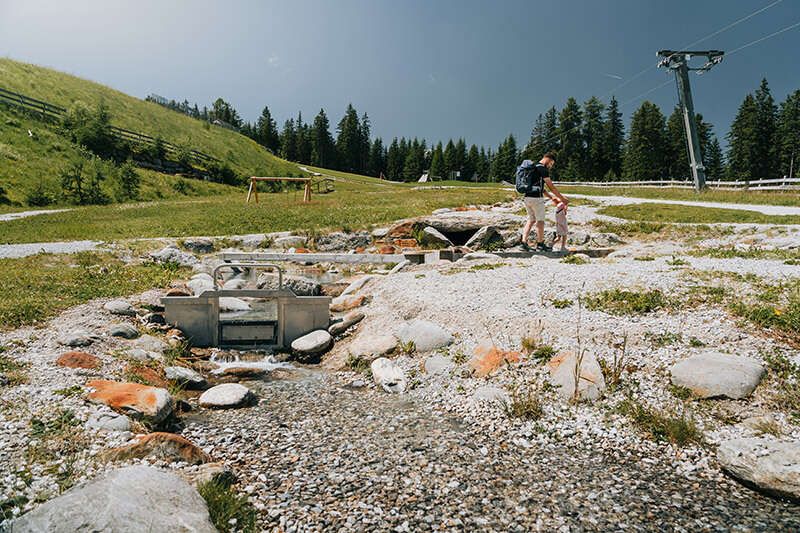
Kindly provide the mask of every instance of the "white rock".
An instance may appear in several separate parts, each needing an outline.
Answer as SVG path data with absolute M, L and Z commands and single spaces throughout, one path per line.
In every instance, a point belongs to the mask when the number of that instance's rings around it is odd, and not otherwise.
M 332 342 L 332 336 L 327 330 L 316 330 L 294 340 L 291 344 L 291 349 L 301 354 L 318 354 L 328 349 Z
M 558 393 L 565 399 L 573 399 L 575 395 L 577 358 L 575 354 L 570 352 L 564 352 L 551 360 L 548 364 L 550 368 L 550 378 L 552 383 L 558 387 Z M 602 370 L 595 356 L 590 353 L 584 353 L 580 363 L 578 394 L 580 400 L 597 400 L 605 388 L 605 383 Z
M 103 306 L 104 309 L 112 314 L 117 315 L 128 316 L 132 316 L 136 315 L 136 311 L 131 304 L 123 300 L 111 300 L 113 301 L 106 302 Z
M 498 402 L 506 404 L 510 401 L 508 394 L 501 388 L 489 385 L 485 385 L 477 388 L 473 393 L 472 398 L 476 401 L 485 401 Z
M 373 380 L 387 392 L 392 393 L 401 393 L 405 391 L 407 384 L 405 373 L 396 363 L 388 359 L 382 357 L 375 360 L 371 363 L 371 368 Z
M 160 356 L 169 347 L 166 343 L 155 337 L 147 334 L 146 334 L 133 341 L 132 346 L 133 348 L 142 350 L 146 352 L 152 352 L 157 354 Z
M 334 323 L 328 328 L 328 332 L 334 337 L 343 333 L 351 327 L 361 321 L 365 316 L 363 312 L 355 310 L 344 316 L 341 322 Z
M 247 284 L 247 280 L 239 278 L 233 278 L 224 282 L 222 288 L 226 290 L 236 290 L 244 288 Z
M 348 347 L 348 352 L 355 357 L 360 357 L 370 359 L 390 354 L 396 349 L 398 343 L 397 338 L 392 335 L 382 335 L 360 334 Z
M 286 236 L 274 239 L 273 243 L 273 247 L 283 249 L 303 247 L 307 246 L 307 238 L 300 236 Z
M 345 296 L 356 293 L 362 288 L 369 282 L 376 277 L 371 275 L 367 275 L 359 278 L 350 283 L 342 292 L 339 296 Z
M 237 383 L 227 383 L 214 386 L 206 391 L 200 396 L 199 401 L 200 406 L 212 408 L 230 408 L 240 406 L 250 402 L 253 397 L 253 393 L 246 387 Z
M 455 367 L 455 363 L 450 358 L 439 355 L 434 355 L 427 358 L 424 363 L 424 368 L 426 373 L 432 375 L 446 374 Z
M 395 274 L 399 272 L 411 264 L 411 261 L 407 260 L 403 260 L 396 265 L 389 271 L 389 275 Z
M 169 380 L 178 382 L 185 385 L 187 388 L 192 389 L 203 388 L 206 384 L 206 379 L 199 373 L 189 368 L 178 366 L 169 366 L 164 369 L 165 373 L 165 377 Z
M 762 365 L 753 359 L 737 356 L 727 355 L 715 352 L 709 352 L 696 355 L 677 363 L 670 368 L 671 380 L 674 385 L 688 388 L 699 398 L 726 397 L 733 399 L 739 399 L 744 398 L 751 394 L 762 378 L 765 371 Z
M 762 490 L 775 495 L 797 499 L 800 498 L 800 443 L 763 438 L 742 438 L 723 441 L 720 445 L 717 453 L 721 466 L 736 478 L 753 484 Z
M 214 286 L 213 282 L 207 279 L 203 278 L 192 279 L 186 283 L 187 286 L 192 292 L 195 296 L 199 295 L 208 290 L 212 290 Z
M 238 298 L 230 297 L 219 297 L 219 305 L 220 311 L 225 312 L 241 312 L 250 310 L 251 306 L 246 302 Z
M 471 252 L 464 255 L 460 260 L 469 261 L 474 260 L 493 259 L 498 260 L 502 260 L 502 258 L 495 254 L 483 252 Z
M 452 335 L 440 326 L 432 322 L 423 320 L 413 320 L 403 325 L 397 330 L 396 334 L 402 343 L 413 342 L 416 351 L 422 353 L 432 351 L 448 345 L 452 343 L 454 339 Z
M 90 415 L 84 426 L 90 430 L 115 431 L 130 431 L 131 423 L 129 417 L 112 411 L 105 412 L 99 411 Z
M 420 237 L 422 245 L 433 245 L 441 247 L 448 247 L 453 246 L 453 243 L 443 234 L 438 230 L 430 226 L 425 226 L 422 231 Z
M 160 360 L 162 357 L 160 353 L 156 352 L 148 351 L 138 348 L 131 348 L 125 352 L 125 355 L 130 358 L 139 361 L 144 362 L 152 360 Z
M 119 533 L 138 533 L 144 531 L 155 533 L 172 533 L 178 531 L 198 533 L 212 533 L 217 531 L 211 522 L 205 501 L 193 487 L 173 473 L 148 466 L 131 466 L 112 471 L 104 476 L 88 483 L 76 486 L 63 494 L 37 507 L 14 522 L 11 529 L 16 532 L 40 532 L 69 533 L 77 531 L 113 531 Z
M 176 263 L 182 266 L 191 266 L 199 262 L 198 261 L 197 257 L 187 252 L 185 252 L 179 249 L 174 245 L 170 245 L 157 252 L 150 253 L 150 257 L 155 261 L 161 263 Z
M 138 329 L 134 326 L 128 323 L 121 323 L 112 325 L 109 329 L 109 335 L 116 337 L 121 337 L 127 339 L 133 339 L 138 337 L 139 335 Z
M 62 345 L 71 347 L 86 346 L 90 345 L 94 341 L 95 337 L 84 330 L 75 330 L 58 338 L 57 342 Z
M 213 284 L 213 278 L 210 273 L 205 272 L 202 272 L 195 274 L 189 279 L 194 280 L 205 280 L 212 284 Z

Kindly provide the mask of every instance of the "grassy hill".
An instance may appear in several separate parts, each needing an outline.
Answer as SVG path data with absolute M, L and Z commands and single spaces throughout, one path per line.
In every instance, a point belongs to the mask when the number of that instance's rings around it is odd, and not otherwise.
M 239 175 L 296 175 L 300 172 L 295 165 L 276 157 L 250 139 L 233 131 L 211 125 L 157 105 L 128 95 L 100 84 L 50 69 L 2 58 L 0 62 L 0 87 L 68 108 L 76 102 L 82 102 L 94 108 L 102 100 L 108 107 L 113 125 L 147 134 L 180 145 L 199 150 L 223 160 Z M 0 186 L 6 189 L 10 200 L 20 202 L 29 188 L 40 181 L 55 187 L 55 177 L 61 167 L 72 157 L 78 157 L 79 149 L 59 132 L 58 128 L 0 104 Z M 178 178 L 140 169 L 143 179 L 142 199 L 171 198 L 182 194 L 173 187 Z M 210 194 L 232 190 L 232 188 L 191 180 L 191 194 Z M 29 136 L 28 129 L 35 135 Z

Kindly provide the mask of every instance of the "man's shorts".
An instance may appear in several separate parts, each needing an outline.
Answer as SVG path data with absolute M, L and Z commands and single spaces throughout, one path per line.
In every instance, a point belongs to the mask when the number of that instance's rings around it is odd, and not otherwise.
M 524 203 L 528 217 L 531 222 L 544 221 L 545 219 L 545 199 L 538 197 L 524 197 Z

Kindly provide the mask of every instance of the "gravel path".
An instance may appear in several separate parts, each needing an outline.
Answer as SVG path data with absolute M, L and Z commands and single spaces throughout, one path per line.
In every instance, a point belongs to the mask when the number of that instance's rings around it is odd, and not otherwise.
M 28 217 L 46 214 L 50 214 L 68 211 L 72 209 L 53 209 L 51 210 L 36 210 L 26 211 L 4 214 L 0 214 L 0 222 L 4 222 Z
M 599 202 L 605 205 L 623 205 L 647 203 L 652 203 L 726 209 L 754 211 L 767 215 L 779 216 L 782 215 L 795 215 L 800 216 L 800 207 L 790 206 L 767 205 L 755 204 L 743 204 L 678 200 L 655 199 L 613 196 L 600 196 L 577 194 L 570 194 L 569 197 L 583 198 Z
M 0 245 L 0 259 L 9 258 L 20 258 L 41 253 L 74 253 L 84 251 L 94 250 L 103 243 L 99 241 L 84 240 L 80 241 L 54 242 L 40 243 L 12 244 Z
M 514 440 L 501 423 L 489 425 L 429 407 L 421 401 L 374 391 L 346 389 L 336 376 L 318 375 L 296 381 L 278 381 L 255 384 L 263 402 L 252 409 L 211 413 L 190 425 L 183 433 L 240 472 L 240 483 L 260 507 L 267 530 L 294 531 L 428 531 L 435 530 L 486 531 L 681 530 L 741 531 L 794 530 L 800 527 L 798 507 L 763 497 L 718 474 L 682 473 L 675 469 L 676 451 L 644 441 L 637 448 L 621 449 L 614 440 L 592 435 L 586 427 L 568 437 L 523 423 L 517 428 L 529 437 Z

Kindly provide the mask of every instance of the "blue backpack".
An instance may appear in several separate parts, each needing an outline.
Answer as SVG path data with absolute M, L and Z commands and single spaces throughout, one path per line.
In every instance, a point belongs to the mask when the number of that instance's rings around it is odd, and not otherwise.
M 541 196 L 543 191 L 543 186 L 541 176 L 537 169 L 535 164 L 530 160 L 524 160 L 516 170 L 515 187 L 518 193 L 536 196 Z

